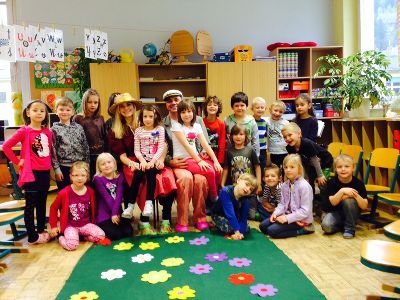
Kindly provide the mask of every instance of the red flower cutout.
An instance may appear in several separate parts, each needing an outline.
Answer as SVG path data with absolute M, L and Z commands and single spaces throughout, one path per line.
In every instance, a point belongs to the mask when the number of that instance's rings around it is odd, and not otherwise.
M 103 239 L 99 241 L 98 240 L 98 244 L 102 244 L 100 245 L 105 246 L 111 245 L 111 241 L 107 238 L 105 238 Z
M 247 285 L 253 282 L 255 282 L 255 279 L 253 275 L 251 274 L 239 273 L 237 274 L 233 274 L 227 279 L 231 282 L 236 285 L 241 285 L 239 284 Z

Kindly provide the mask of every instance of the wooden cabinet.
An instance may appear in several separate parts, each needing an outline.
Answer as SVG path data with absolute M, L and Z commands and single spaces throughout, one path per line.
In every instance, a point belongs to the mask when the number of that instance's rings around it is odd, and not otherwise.
M 238 62 L 216 63 L 208 63 L 208 72 L 207 89 L 208 95 L 216 95 L 223 101 L 223 111 L 220 117 L 222 119 L 226 116 L 232 113 L 230 105 L 230 99 L 233 94 L 237 92 L 242 91 L 248 95 L 250 104 L 252 99 L 257 96 L 263 97 L 267 102 L 267 106 L 276 99 L 276 61 L 259 62 L 253 61 L 255 62 Z

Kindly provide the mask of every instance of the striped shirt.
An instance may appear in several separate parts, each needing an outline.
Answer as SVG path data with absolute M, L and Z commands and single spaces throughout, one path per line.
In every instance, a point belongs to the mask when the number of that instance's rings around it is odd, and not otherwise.
M 164 149 L 165 145 L 165 131 L 162 126 L 158 126 L 151 130 L 145 130 L 144 127 L 139 127 L 135 130 L 134 137 L 135 146 L 134 144 L 135 155 L 138 159 L 141 156 L 148 162 L 152 160 L 152 159 L 156 160 L 160 159 Z
M 262 118 L 258 119 L 260 120 L 255 120 L 257 124 L 259 137 L 260 150 L 267 149 L 267 141 L 266 137 L 267 125 L 266 120 Z
M 273 192 L 269 186 L 265 185 L 264 184 L 263 191 L 263 195 L 261 201 L 262 205 L 263 204 L 266 202 L 267 202 L 275 208 L 281 201 L 281 184 L 279 183 L 276 187 L 275 191 Z

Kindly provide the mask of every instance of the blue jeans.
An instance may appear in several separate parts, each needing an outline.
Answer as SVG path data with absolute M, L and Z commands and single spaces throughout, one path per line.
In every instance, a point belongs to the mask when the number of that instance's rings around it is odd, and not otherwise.
M 324 217 L 321 223 L 322 230 L 326 233 L 331 234 L 335 233 L 344 229 L 345 232 L 350 232 L 354 234 L 356 227 L 356 222 L 360 214 L 360 208 L 359 208 L 356 200 L 352 198 L 349 198 L 342 201 L 339 205 L 338 210 L 327 213 Z
M 261 222 L 259 226 L 260 230 L 265 234 L 270 236 L 272 238 L 281 238 L 294 237 L 298 235 L 298 230 L 302 229 L 302 227 L 298 225 L 294 222 L 295 223 L 287 224 L 288 223 L 283 224 L 276 222 L 272 223 L 269 218 Z
M 268 212 L 263 206 L 262 203 L 258 202 L 257 205 L 257 210 L 260 215 L 261 221 L 264 221 L 265 219 L 269 219 L 272 214 L 273 213 Z

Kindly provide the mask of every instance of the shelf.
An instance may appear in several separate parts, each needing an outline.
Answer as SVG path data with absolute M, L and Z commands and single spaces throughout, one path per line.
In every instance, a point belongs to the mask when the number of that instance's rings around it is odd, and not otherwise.
M 206 82 L 206 79 L 181 79 L 183 80 L 178 79 L 175 79 L 171 80 L 139 80 L 139 83 L 174 83 L 191 82 Z
M 294 77 L 282 78 L 278 78 L 279 81 L 288 80 L 302 80 L 309 79 L 311 78 L 307 76 L 304 76 L 300 77 Z
M 331 76 L 328 75 L 324 76 L 313 76 L 312 79 L 327 79 L 332 77 L 339 78 L 339 76 Z

